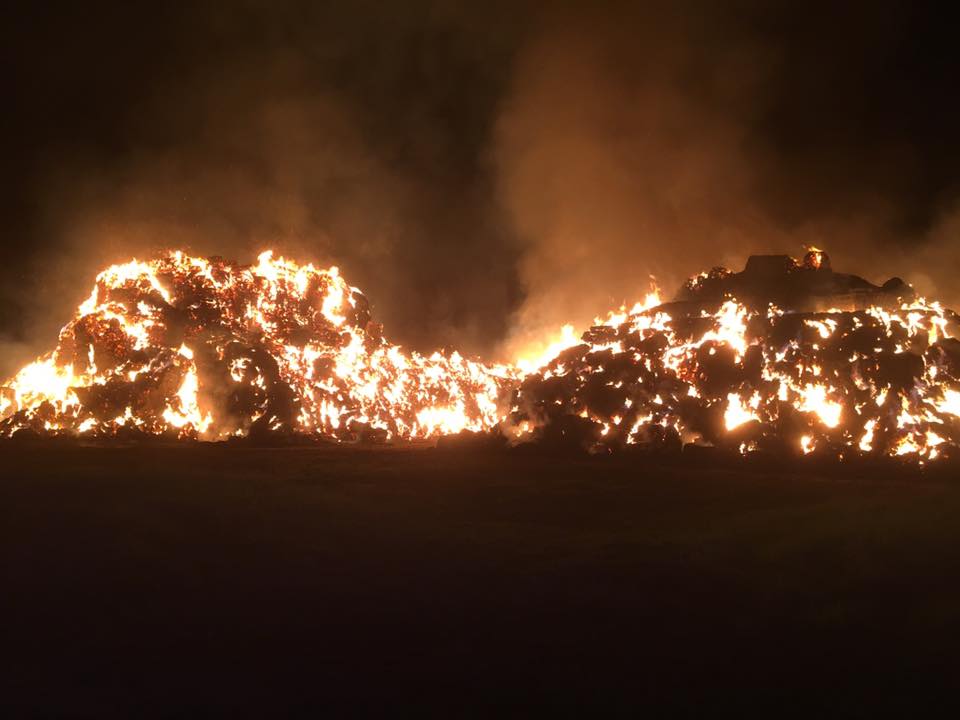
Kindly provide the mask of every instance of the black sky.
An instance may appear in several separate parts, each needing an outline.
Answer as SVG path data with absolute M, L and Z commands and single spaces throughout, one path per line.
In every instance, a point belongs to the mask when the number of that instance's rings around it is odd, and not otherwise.
M 799 250 L 803 241 L 822 243 L 843 268 L 875 278 L 895 272 L 948 296 L 955 292 L 960 106 L 956 90 L 960 56 L 950 19 L 919 3 L 584 3 L 276 2 L 238 0 L 234 2 L 134 3 L 22 3 L 3 22 L 4 112 L 0 115 L 2 255 L 0 266 L 0 334 L 7 364 L 51 342 L 101 266 L 170 246 L 247 261 L 270 245 L 304 260 L 340 265 L 349 281 L 366 291 L 392 339 L 415 347 L 456 346 L 479 354 L 573 313 L 587 317 L 644 290 L 651 271 L 669 284 L 710 264 L 737 262 L 752 251 Z

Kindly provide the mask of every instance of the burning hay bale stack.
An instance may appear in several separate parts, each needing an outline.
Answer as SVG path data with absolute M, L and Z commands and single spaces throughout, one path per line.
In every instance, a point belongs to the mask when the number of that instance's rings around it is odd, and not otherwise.
M 519 438 L 579 442 L 594 451 L 610 451 L 630 445 L 667 448 L 691 442 L 733 448 L 745 453 L 760 450 L 799 453 L 902 455 L 925 461 L 950 453 L 960 444 L 960 344 L 954 337 L 960 329 L 957 316 L 934 303 L 890 297 L 898 282 L 879 288 L 851 276 L 841 276 L 840 283 L 859 288 L 858 305 L 871 295 L 885 302 L 860 309 L 787 312 L 757 299 L 767 297 L 762 290 L 750 294 L 750 305 L 726 296 L 723 286 L 734 274 L 718 269 L 691 282 L 681 303 L 667 304 L 589 329 L 581 341 L 523 380 L 507 427 Z M 763 278 L 781 290 L 781 300 L 813 281 L 836 292 L 837 280 L 822 259 L 807 257 L 803 263 L 778 263 L 783 273 L 798 276 L 796 281 L 776 284 L 776 278 Z M 797 306 L 810 307 L 825 303 L 824 296 L 797 296 Z
M 550 361 L 533 368 L 484 364 L 453 354 L 418 355 L 385 341 L 364 296 L 341 278 L 336 268 L 323 270 L 262 254 L 254 267 L 172 253 L 156 260 L 112 266 L 98 276 L 93 293 L 61 332 L 57 346 L 0 387 L 0 437 L 23 431 L 52 435 L 114 437 L 143 435 L 214 440 L 252 436 L 325 438 L 340 441 L 435 438 L 467 432 L 499 432 L 514 441 L 560 442 L 606 452 L 626 447 L 677 448 L 692 442 L 752 452 L 894 455 L 925 462 L 954 452 L 960 439 L 960 330 L 956 314 L 916 297 L 901 280 L 875 286 L 855 276 L 833 273 L 827 255 L 813 249 L 800 263 L 785 256 L 758 256 L 739 274 L 719 268 L 692 279 L 674 302 L 609 315 Z M 461 434 L 454 444 L 473 442 Z
M 501 418 L 497 403 L 513 381 L 508 368 L 483 366 L 454 354 L 427 357 L 405 352 L 384 340 L 363 294 L 346 284 L 334 267 L 326 271 L 261 254 L 258 265 L 246 268 L 215 258 L 206 261 L 176 252 L 149 263 L 133 262 L 109 268 L 98 276 L 94 292 L 60 334 L 57 349 L 21 370 L 0 392 L 0 436 L 26 429 L 41 433 L 86 434 L 111 437 L 130 433 L 211 439 L 272 433 L 299 433 L 350 441 L 363 437 L 429 437 L 440 433 L 489 429 Z

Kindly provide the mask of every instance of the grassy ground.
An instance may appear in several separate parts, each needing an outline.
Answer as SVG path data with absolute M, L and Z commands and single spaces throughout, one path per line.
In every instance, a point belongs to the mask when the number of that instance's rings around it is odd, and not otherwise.
M 396 711 L 413 705 L 451 715 L 523 712 L 535 706 L 563 714 L 662 707 L 713 710 L 732 704 L 750 710 L 917 710 L 955 685 L 960 601 L 960 486 L 949 467 L 927 475 L 909 472 L 643 457 L 597 458 L 456 450 L 372 450 L 203 446 L 106 448 L 8 442 L 0 447 L 0 577 L 2 617 L 0 703 L 20 714 L 128 715 L 194 713 L 271 714 L 321 708 Z

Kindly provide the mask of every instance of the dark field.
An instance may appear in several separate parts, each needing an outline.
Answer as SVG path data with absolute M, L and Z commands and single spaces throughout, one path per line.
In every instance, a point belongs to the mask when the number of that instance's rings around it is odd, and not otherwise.
M 713 713 L 725 706 L 793 712 L 933 709 L 957 683 L 960 593 L 960 485 L 947 465 L 933 473 L 722 461 L 715 458 L 585 457 L 469 450 L 378 450 L 204 446 L 107 448 L 10 442 L 0 447 L 0 563 L 3 669 L 0 702 L 19 715 L 281 714 L 329 709 L 397 714 L 412 707 L 449 715 L 525 714 L 535 708 L 563 714 L 670 707 Z

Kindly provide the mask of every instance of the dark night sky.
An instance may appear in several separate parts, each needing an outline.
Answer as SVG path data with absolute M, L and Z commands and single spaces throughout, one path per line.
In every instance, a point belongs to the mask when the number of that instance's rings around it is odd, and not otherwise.
M 260 248 L 275 247 L 303 260 L 340 265 L 349 281 L 366 291 L 392 339 L 421 348 L 451 344 L 481 354 L 567 320 L 578 321 L 645 292 L 649 273 L 668 285 L 711 264 L 739 264 L 750 251 L 800 251 L 804 241 L 826 246 L 838 267 L 880 280 L 895 272 L 947 298 L 956 298 L 960 104 L 956 88 L 960 58 L 952 23 L 918 3 L 759 2 L 615 4 L 573 3 L 286 2 L 24 3 L 3 22 L 4 111 L 2 115 L 0 321 L 4 368 L 51 343 L 101 266 L 172 246 L 249 262 Z

